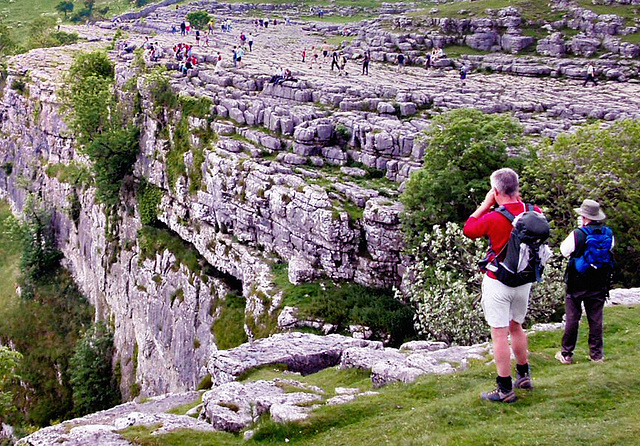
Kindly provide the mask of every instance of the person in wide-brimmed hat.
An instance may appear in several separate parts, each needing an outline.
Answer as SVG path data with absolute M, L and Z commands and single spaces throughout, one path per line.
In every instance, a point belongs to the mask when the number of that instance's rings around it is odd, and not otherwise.
M 606 217 L 598 202 L 591 199 L 585 199 L 579 208 L 573 209 L 579 216 L 579 227 L 570 234 L 562 243 L 560 247 L 561 253 L 570 260 L 565 279 L 567 283 L 567 293 L 565 301 L 566 319 L 565 331 L 562 340 L 562 349 L 555 356 L 562 364 L 571 364 L 577 339 L 579 323 L 582 312 L 582 304 L 584 304 L 589 324 L 589 359 L 595 362 L 604 361 L 602 326 L 604 304 L 608 294 L 613 267 L 612 251 L 615 241 L 611 229 L 603 223 Z

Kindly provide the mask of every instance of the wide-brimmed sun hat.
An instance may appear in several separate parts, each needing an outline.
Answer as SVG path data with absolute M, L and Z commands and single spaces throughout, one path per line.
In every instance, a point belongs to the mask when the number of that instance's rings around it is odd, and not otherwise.
M 582 204 L 580 208 L 575 208 L 574 211 L 580 215 L 591 220 L 596 221 L 605 220 L 606 216 L 600 208 L 600 204 L 593 200 L 589 199 L 585 199 Z

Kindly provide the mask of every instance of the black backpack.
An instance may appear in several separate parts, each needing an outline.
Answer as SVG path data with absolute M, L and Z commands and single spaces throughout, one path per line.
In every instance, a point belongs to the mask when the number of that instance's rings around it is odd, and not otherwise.
M 535 211 L 532 205 L 526 204 L 526 211 L 516 217 L 503 206 L 495 209 L 512 223 L 513 227 L 509 240 L 500 253 L 496 253 L 491 250 L 486 258 L 479 262 L 482 269 L 491 271 L 499 281 L 508 286 L 515 287 L 541 280 L 544 265 L 552 253 L 545 243 L 550 234 L 550 226 L 545 217 L 540 213 Z

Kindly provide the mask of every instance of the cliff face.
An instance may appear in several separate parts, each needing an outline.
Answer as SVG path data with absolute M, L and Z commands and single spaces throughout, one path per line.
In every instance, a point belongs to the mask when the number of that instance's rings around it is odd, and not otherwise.
M 203 129 L 221 135 L 233 133 L 233 122 L 220 122 L 188 117 L 189 144 L 202 150 L 201 181 L 195 189 L 187 175 L 170 184 L 166 161 L 176 122 L 168 122 L 161 131 L 144 77 L 137 82 L 142 98 L 142 128 L 139 159 L 135 167 L 135 177 L 123 193 L 117 219 L 107 217 L 103 206 L 96 203 L 94 189 L 56 171 L 89 168 L 89 160 L 78 152 L 62 117 L 59 74 L 77 48 L 60 49 L 37 50 L 29 54 L 29 61 L 38 61 L 39 69 L 26 70 L 19 59 L 12 62 L 2 101 L 0 156 L 0 193 L 20 212 L 33 197 L 51 211 L 64 261 L 88 299 L 96 308 L 96 317 L 111 323 L 125 398 L 139 393 L 154 394 L 194 389 L 207 373 L 206 364 L 217 342 L 211 327 L 224 310 L 222 303 L 233 288 L 239 288 L 246 301 L 245 330 L 250 337 L 267 333 L 275 320 L 282 295 L 273 287 L 269 262 L 279 258 L 289 262 L 290 278 L 295 282 L 322 276 L 354 280 L 367 285 L 386 286 L 398 282 L 401 244 L 398 229 L 398 205 L 391 200 L 365 195 L 366 207 L 357 218 L 338 206 L 325 189 L 281 162 L 258 160 L 251 155 L 257 148 L 244 133 L 241 140 L 223 136 L 215 143 L 206 145 L 197 137 Z M 160 188 L 162 195 L 157 218 L 171 230 L 164 232 L 199 259 L 195 268 L 174 248 L 162 245 L 153 253 L 141 246 L 139 231 L 142 227 L 134 185 L 143 179 Z M 135 74 L 128 60 L 117 62 L 117 82 L 121 86 Z M 184 153 L 184 164 L 193 169 L 193 153 Z M 326 129 L 333 133 L 332 123 Z

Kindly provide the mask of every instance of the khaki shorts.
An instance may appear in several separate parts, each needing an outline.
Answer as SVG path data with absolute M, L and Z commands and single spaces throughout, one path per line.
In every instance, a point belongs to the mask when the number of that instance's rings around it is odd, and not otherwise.
M 492 328 L 499 328 L 508 327 L 512 320 L 521 325 L 524 321 L 527 311 L 529 296 L 532 284 L 530 283 L 516 287 L 510 287 L 495 279 L 489 277 L 485 274 L 482 284 L 482 298 L 481 302 L 486 321 Z

